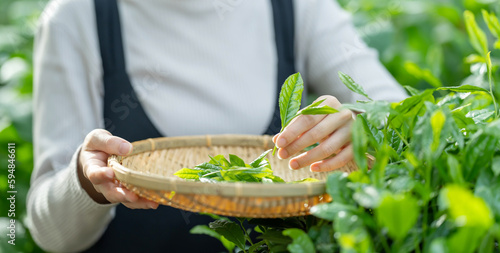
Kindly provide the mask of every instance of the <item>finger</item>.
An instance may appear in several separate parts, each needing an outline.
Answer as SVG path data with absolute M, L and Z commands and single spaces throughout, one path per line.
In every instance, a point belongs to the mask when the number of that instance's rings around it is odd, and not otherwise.
M 342 127 L 335 132 L 328 138 L 317 146 L 311 150 L 291 159 L 289 165 L 291 169 L 298 169 L 309 165 L 315 162 L 322 160 L 338 151 L 342 147 L 346 145 L 350 140 L 350 127 L 351 123 L 348 123 Z
M 347 110 L 343 110 L 338 113 L 328 115 L 320 122 L 306 132 L 294 141 L 285 147 L 280 149 L 278 152 L 279 158 L 285 159 L 289 157 L 294 155 L 307 147 L 315 143 L 321 142 L 333 132 L 351 120 L 352 120 L 352 115 L 351 111 Z
M 99 192 L 104 195 L 107 200 L 112 203 L 132 203 L 137 201 L 141 198 L 137 194 L 127 189 L 115 180 L 99 184 L 94 185 L 95 189 Z
M 148 200 L 144 198 L 142 198 L 137 201 L 132 203 L 124 203 L 122 204 L 131 209 L 157 209 L 159 205 L 158 203 Z
M 84 176 L 88 178 L 91 183 L 95 185 L 102 184 L 108 182 L 112 182 L 114 178 L 114 172 L 111 168 L 107 167 L 106 167 L 105 163 L 103 166 L 102 161 L 101 161 L 94 159 L 95 160 L 91 160 L 86 164 L 88 164 L 88 168 L 84 168 Z
M 275 142 L 278 148 L 283 148 L 293 142 L 296 138 L 304 133 L 310 129 L 327 116 L 325 115 L 301 115 L 294 119 L 283 131 L 277 138 Z M 335 97 L 331 96 L 321 96 L 315 101 L 325 100 L 320 104 L 330 106 L 334 108 L 340 108 L 341 104 Z
M 84 145 L 84 150 L 95 150 L 102 151 L 108 154 L 112 154 L 125 155 L 129 154 L 132 150 L 132 145 L 127 141 L 119 137 L 113 135 L 107 131 L 102 129 L 96 129 L 91 132 L 86 138 Z
M 291 122 L 282 132 L 276 139 L 276 146 L 279 148 L 283 148 L 293 142 L 299 136 L 313 127 L 326 117 L 326 115 L 300 115 Z
M 353 149 L 352 144 L 349 144 L 349 145 L 336 155 L 334 157 L 330 158 L 311 164 L 310 169 L 311 171 L 316 172 L 332 171 L 333 170 L 338 169 L 344 166 L 353 159 Z
M 274 135 L 272 139 L 273 143 L 277 143 L 276 142 L 277 137 L 278 139 L 279 133 L 275 135 Z
M 152 201 L 138 196 L 138 195 L 122 186 L 119 184 L 114 183 L 112 184 L 102 185 L 103 189 L 103 194 L 106 198 L 106 199 L 112 203 L 121 203 L 129 208 L 134 209 L 156 209 L 159 204 Z

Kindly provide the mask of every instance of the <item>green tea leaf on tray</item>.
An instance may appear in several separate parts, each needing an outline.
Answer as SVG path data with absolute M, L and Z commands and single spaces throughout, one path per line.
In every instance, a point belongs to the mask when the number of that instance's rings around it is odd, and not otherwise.
M 321 181 L 315 178 L 305 178 L 301 180 L 298 180 L 290 182 L 291 183 L 303 183 L 313 182 L 317 182 Z
M 220 166 L 224 166 L 228 167 L 231 166 L 229 161 L 222 155 L 218 155 L 214 157 L 209 156 L 211 160 L 209 163 Z
M 272 180 L 272 182 L 277 183 L 282 183 L 286 182 L 280 177 L 275 175 L 269 175 L 271 176 L 267 176 L 263 178 Z
M 234 222 L 226 220 L 217 220 L 215 221 L 210 223 L 209 226 L 210 228 L 219 234 L 223 236 L 228 240 L 233 243 L 241 249 L 245 249 L 245 243 L 246 241 L 244 233 L 240 227 L 239 225 Z
M 266 158 L 267 154 L 272 150 L 270 149 L 264 152 L 258 157 L 253 161 L 250 164 L 250 166 L 256 168 L 256 167 L 260 167 L 262 162 L 265 161 L 265 156 Z
M 198 180 L 199 178 L 199 173 L 203 171 L 196 169 L 184 168 L 180 170 L 173 174 L 183 179 L 193 179 Z
M 344 73 L 340 71 L 338 73 L 340 79 L 346 86 L 348 88 L 352 91 L 365 97 L 370 100 L 372 100 L 364 90 L 361 85 L 357 84 L 351 77 Z
M 229 154 L 229 155 L 231 166 L 234 166 L 245 167 L 245 162 L 239 157 L 235 155 L 231 154 Z
M 221 168 L 222 167 L 209 163 L 204 163 L 200 164 L 194 167 L 196 168 L 206 170 L 220 170 Z
M 301 103 L 302 92 L 304 88 L 302 78 L 299 72 L 288 77 L 282 87 L 279 97 L 280 116 L 281 118 L 282 128 L 286 127 L 290 121 L 294 118 L 297 112 L 299 111 Z

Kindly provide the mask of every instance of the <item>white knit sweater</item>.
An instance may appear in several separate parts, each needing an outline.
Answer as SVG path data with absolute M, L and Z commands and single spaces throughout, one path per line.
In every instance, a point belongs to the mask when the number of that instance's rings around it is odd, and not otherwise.
M 231 133 L 250 134 L 262 134 L 270 122 L 274 108 L 276 89 L 277 62 L 270 0 L 121 0 L 119 3 L 128 73 L 142 105 L 154 124 L 162 134 L 169 136 Z M 87 248 L 97 241 L 113 217 L 115 204 L 101 205 L 94 202 L 83 190 L 79 184 L 76 171 L 76 153 L 84 138 L 92 129 L 104 127 L 102 112 L 103 101 L 102 72 L 96 29 L 93 0 L 52 0 L 42 14 L 36 36 L 34 62 L 35 69 L 34 86 L 34 141 L 35 165 L 28 200 L 28 223 L 35 241 L 44 249 L 50 251 L 78 251 Z M 339 70 L 351 75 L 373 99 L 397 101 L 405 97 L 405 93 L 379 62 L 376 53 L 364 45 L 356 34 L 349 16 L 332 0 L 295 0 L 295 49 L 297 70 L 301 72 L 307 86 L 317 93 L 335 95 L 340 101 L 351 102 L 363 98 L 355 96 L 341 84 L 337 76 Z

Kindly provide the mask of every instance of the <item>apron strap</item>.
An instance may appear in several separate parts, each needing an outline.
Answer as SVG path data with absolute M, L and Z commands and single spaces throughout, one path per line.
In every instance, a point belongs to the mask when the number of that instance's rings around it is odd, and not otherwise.
M 103 69 L 104 103 L 103 112 L 105 128 L 114 135 L 119 136 L 130 141 L 134 141 L 162 136 L 150 120 L 138 99 L 137 94 L 133 88 L 126 70 L 125 54 L 124 54 L 122 38 L 119 12 L 116 0 L 94 0 L 97 26 L 97 30 Z
M 274 21 L 275 39 L 278 64 L 276 101 L 274 114 L 270 124 L 264 134 L 273 135 L 277 134 L 281 129 L 281 124 L 279 108 L 279 93 L 283 84 L 287 77 L 295 73 L 296 73 L 295 65 L 294 44 L 295 39 L 294 36 L 294 12 L 292 0 L 271 0 Z
M 192 252 L 219 252 L 224 250 L 220 242 L 205 235 L 191 235 L 188 230 L 196 225 L 207 225 L 212 219 L 207 216 L 184 211 L 167 206 L 161 206 L 156 210 L 131 210 L 121 204 L 117 206 L 115 218 L 110 222 L 105 232 L 100 238 L 87 252 Z M 152 123 L 140 103 L 127 75 L 117 0 L 94 0 L 96 16 L 98 36 L 103 68 L 104 101 L 104 112 L 105 128 L 114 135 L 133 141 L 162 136 Z M 271 0 L 273 11 L 276 43 L 278 58 L 277 94 L 287 77 L 295 72 L 294 61 L 294 36 L 292 0 Z M 277 98 L 273 119 L 265 134 L 276 134 L 280 129 L 280 118 Z M 193 245 L 192 241 L 198 242 Z

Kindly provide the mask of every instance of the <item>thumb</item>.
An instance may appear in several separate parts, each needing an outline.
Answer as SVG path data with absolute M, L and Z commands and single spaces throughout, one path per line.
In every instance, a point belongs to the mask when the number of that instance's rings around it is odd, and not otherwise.
M 102 151 L 108 154 L 125 155 L 129 154 L 133 148 L 131 144 L 127 141 L 122 138 L 113 135 L 107 131 L 102 129 L 96 129 L 88 134 L 84 143 L 84 149 L 94 151 Z

